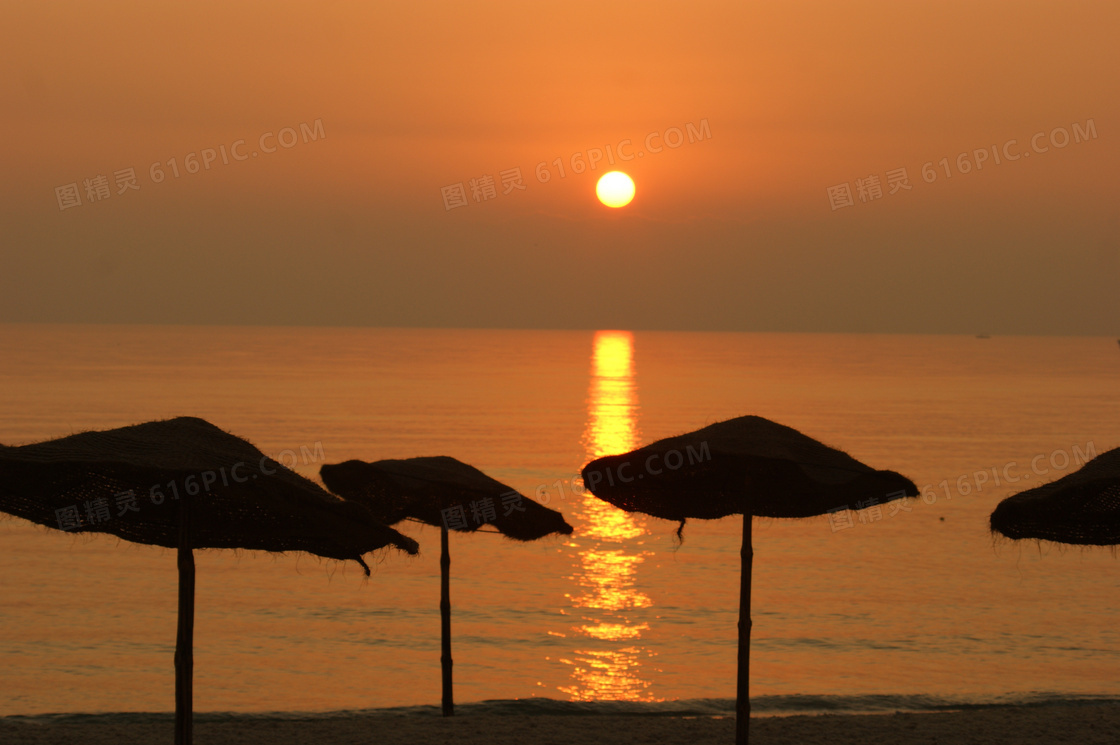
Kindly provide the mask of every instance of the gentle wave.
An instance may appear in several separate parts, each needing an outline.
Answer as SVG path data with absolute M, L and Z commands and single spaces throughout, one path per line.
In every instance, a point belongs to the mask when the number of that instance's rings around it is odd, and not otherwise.
M 1038 692 L 1022 694 L 1008 694 L 984 700 L 926 695 L 874 694 L 851 696 L 805 695 L 762 696 L 751 700 L 752 716 L 784 716 L 812 714 L 880 714 L 898 712 L 939 712 L 1019 706 L 1034 707 L 1108 704 L 1120 704 L 1120 699 L 1112 696 L 1077 695 Z M 456 716 L 605 716 L 734 717 L 735 699 L 695 699 L 655 702 L 604 701 L 578 702 L 540 698 L 505 700 L 490 700 L 456 705 Z M 412 717 L 441 716 L 440 707 L 428 705 L 319 712 L 277 712 L 243 713 L 203 712 L 193 715 L 197 722 L 217 722 L 237 720 L 266 720 L 301 721 L 386 715 Z M 45 724 L 66 723 L 137 724 L 171 722 L 175 716 L 170 713 L 121 712 L 90 714 L 75 713 L 7 716 L 4 720 Z

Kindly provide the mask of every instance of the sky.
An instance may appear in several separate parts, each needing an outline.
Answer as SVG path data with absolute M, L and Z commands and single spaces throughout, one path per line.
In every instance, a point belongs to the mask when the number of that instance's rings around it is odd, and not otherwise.
M 5 2 L 0 3 L 0 322 L 200 324 L 1101 335 L 1120 335 L 1120 44 L 1120 4 L 1113 2 L 474 2 Z M 595 201 L 595 180 L 616 168 L 633 176 L 637 196 L 626 208 L 610 209 Z

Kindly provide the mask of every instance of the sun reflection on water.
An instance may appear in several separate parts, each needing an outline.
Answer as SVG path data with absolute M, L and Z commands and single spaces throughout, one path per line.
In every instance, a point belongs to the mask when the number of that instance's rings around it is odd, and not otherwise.
M 619 510 L 585 491 L 573 516 L 579 523 L 574 539 L 566 545 L 575 550 L 575 572 L 572 577 L 582 594 L 568 596 L 582 623 L 571 628 L 572 634 L 589 640 L 572 652 L 573 658 L 560 661 L 572 667 L 572 685 L 559 688 L 573 700 L 609 700 L 658 701 L 649 689 L 653 682 L 644 677 L 653 653 L 636 643 L 650 625 L 630 618 L 630 612 L 651 607 L 652 599 L 635 588 L 637 573 L 648 552 L 634 549 L 648 533 L 644 517 Z M 634 449 L 640 443 L 636 420 L 638 407 L 634 376 L 632 333 L 625 331 L 598 331 L 594 339 L 591 380 L 588 399 L 588 421 L 583 440 L 587 460 Z

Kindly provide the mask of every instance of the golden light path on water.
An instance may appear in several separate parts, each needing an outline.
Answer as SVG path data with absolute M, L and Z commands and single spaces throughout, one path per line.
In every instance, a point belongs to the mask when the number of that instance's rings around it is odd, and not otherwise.
M 579 623 L 570 628 L 571 637 L 590 640 L 572 651 L 573 658 L 560 660 L 572 666 L 572 685 L 559 688 L 573 700 L 614 700 L 647 701 L 658 700 L 649 690 L 652 682 L 645 677 L 652 653 L 638 642 L 649 624 L 632 621 L 628 612 L 652 606 L 652 600 L 635 588 L 637 573 L 647 554 L 638 548 L 648 531 L 643 517 L 622 511 L 584 491 L 574 515 L 581 522 L 570 544 L 578 561 L 572 578 L 583 592 L 577 595 L 568 595 Z M 594 337 L 591 378 L 588 399 L 588 421 L 583 440 L 587 460 L 631 450 L 639 445 L 637 421 L 638 404 L 634 376 L 632 333 L 624 331 L 598 331 Z

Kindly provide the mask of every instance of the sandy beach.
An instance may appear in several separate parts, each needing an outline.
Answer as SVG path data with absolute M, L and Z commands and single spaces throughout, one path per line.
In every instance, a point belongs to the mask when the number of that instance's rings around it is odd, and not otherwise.
M 734 719 L 686 718 L 667 716 L 569 716 L 465 715 L 446 720 L 437 716 L 370 715 L 289 717 L 222 717 L 221 721 L 203 714 L 195 722 L 195 741 L 201 745 L 355 745 L 375 742 L 384 745 L 521 745 L 583 745 L 591 743 L 681 745 L 725 744 L 733 741 Z M 752 741 L 758 745 L 867 745 L 904 743 L 908 745 L 1018 745 L 1022 743 L 1074 743 L 1088 745 L 1120 743 L 1120 704 L 1089 704 L 1072 706 L 1005 707 L 941 713 L 764 717 L 752 721 Z M 0 740 L 8 745 L 148 744 L 172 741 L 171 715 L 111 715 L 104 717 L 65 718 L 59 721 L 0 719 Z

